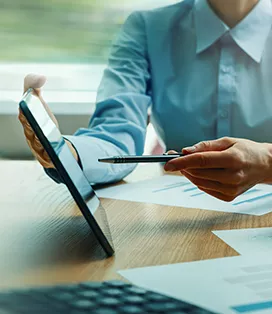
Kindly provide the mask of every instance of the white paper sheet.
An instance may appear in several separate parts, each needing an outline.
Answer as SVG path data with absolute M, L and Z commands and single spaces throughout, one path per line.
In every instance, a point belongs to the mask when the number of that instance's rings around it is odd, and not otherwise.
M 97 191 L 98 196 L 106 198 L 110 198 L 124 200 L 174 206 L 205 209 L 208 210 L 221 211 L 254 215 L 262 215 L 270 212 L 272 208 L 272 186 L 262 184 L 256 186 L 237 198 L 232 202 L 229 203 L 221 201 L 202 192 L 187 179 L 185 177 L 169 175 L 165 175 L 154 179 L 137 182 L 138 183 L 126 184 L 107 188 Z
M 243 255 L 266 253 L 272 253 L 272 228 L 256 228 L 252 229 L 247 229 L 227 230 L 213 231 L 213 233 L 239 253 Z
M 189 302 L 218 313 L 272 313 L 272 255 L 258 255 L 256 256 L 242 256 L 179 264 L 125 270 L 118 272 L 124 277 L 133 283 L 147 289 L 161 293 Z M 254 312 L 251 311 L 255 308 Z

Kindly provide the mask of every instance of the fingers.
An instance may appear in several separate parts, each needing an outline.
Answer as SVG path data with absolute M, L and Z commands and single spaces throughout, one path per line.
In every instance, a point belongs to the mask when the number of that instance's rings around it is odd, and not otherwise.
M 198 187 L 199 189 L 207 194 L 212 196 L 216 198 L 226 202 L 230 202 L 234 200 L 235 198 L 248 190 L 254 186 L 255 185 L 252 185 L 245 187 L 243 190 L 239 191 L 240 192 L 236 195 L 228 195 L 224 193 L 213 190 L 207 189 L 202 187 Z
M 46 82 L 46 77 L 42 75 L 34 74 L 29 74 L 25 77 L 24 82 L 24 92 L 26 92 L 29 88 L 33 88 L 34 90 L 33 94 L 34 93 L 39 98 L 50 117 L 57 127 L 59 127 L 58 123 L 55 117 L 47 104 L 44 100 L 41 94 L 41 88 Z
M 18 117 L 22 125 L 23 125 L 25 137 L 28 145 L 30 148 L 33 154 L 43 167 L 48 168 L 52 168 L 54 167 L 48 155 L 41 144 L 39 140 L 34 133 L 30 125 L 21 111 L 20 109 L 19 111 L 19 115 Z
M 178 154 L 178 152 L 174 150 L 170 150 L 165 153 L 167 154 Z
M 242 184 L 246 179 L 244 172 L 244 171 L 240 170 L 224 169 L 186 169 L 185 171 L 192 176 L 196 178 L 203 179 L 220 182 L 226 184 L 231 184 L 233 185 Z
M 45 151 L 44 152 L 43 156 L 41 156 L 37 154 L 35 154 L 35 156 L 39 163 L 45 168 L 54 168 L 54 166 L 51 161 L 49 157 Z M 33 150 L 32 151 L 33 153 Z
M 225 195 L 219 192 L 214 191 L 205 189 L 203 188 L 198 188 L 202 191 L 209 195 L 214 197 L 218 199 L 226 202 L 230 202 L 234 200 L 235 198 L 231 196 Z
M 187 178 L 200 189 L 202 190 L 204 189 L 206 193 L 226 201 L 231 201 L 243 192 L 239 186 L 224 184 L 223 184 L 219 182 L 196 178 L 192 176 L 188 173 L 186 171 L 182 171 L 182 174 Z
M 33 88 L 37 96 L 40 96 L 40 88 L 44 85 L 46 81 L 46 77 L 42 75 L 33 74 L 29 74 L 25 77 L 24 82 L 24 92 L 26 92 L 29 88 Z
M 27 138 L 30 137 L 33 132 L 31 127 L 30 124 L 29 124 L 21 110 L 22 109 L 19 109 L 19 113 L 18 118 L 20 121 L 24 129 L 25 134 Z
M 164 168 L 167 171 L 175 171 L 184 169 L 201 168 L 230 168 L 235 166 L 235 162 L 237 162 L 236 157 L 233 153 L 225 152 L 206 152 L 202 153 L 196 153 L 177 158 L 167 162 Z
M 182 152 L 185 154 L 207 151 L 221 151 L 230 148 L 235 143 L 235 139 L 226 137 L 215 140 L 207 141 L 203 141 L 190 147 L 183 148 Z
M 41 145 L 37 137 L 35 135 L 34 138 L 31 140 L 30 141 L 27 137 L 26 139 L 29 146 L 32 152 L 35 157 L 43 167 L 48 168 L 54 168 L 54 166 L 50 158 L 46 152 Z
M 20 109 L 18 117 L 24 129 L 24 133 L 28 144 L 33 154 L 43 167 L 48 168 L 53 168 L 54 166 L 51 161 L 51 160 L 41 144 L 21 110 Z M 29 88 L 33 88 L 34 90 L 33 94 L 37 96 L 43 105 L 50 117 L 58 128 L 58 123 L 55 117 L 44 100 L 41 95 L 41 87 L 46 83 L 46 77 L 41 75 L 32 74 L 28 74 L 24 80 L 24 92 L 26 92 Z

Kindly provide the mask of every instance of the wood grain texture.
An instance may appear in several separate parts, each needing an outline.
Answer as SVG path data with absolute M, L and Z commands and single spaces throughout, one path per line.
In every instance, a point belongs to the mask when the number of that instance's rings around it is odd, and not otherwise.
M 106 280 L 118 278 L 117 271 L 121 269 L 191 261 L 237 255 L 238 254 L 210 232 L 216 230 L 258 227 L 271 227 L 272 213 L 261 217 L 183 208 L 105 199 L 101 201 L 107 213 L 112 233 L 116 253 L 114 257 L 106 259 L 100 248 L 96 245 L 89 228 L 73 201 L 65 186 L 56 184 L 45 175 L 42 168 L 35 161 L 0 161 L 0 200 L 0 257 L 1 287 L 10 287 L 30 285 L 38 285 L 89 280 Z M 161 175 L 163 172 L 159 165 L 142 165 L 131 175 L 127 179 L 128 183 Z

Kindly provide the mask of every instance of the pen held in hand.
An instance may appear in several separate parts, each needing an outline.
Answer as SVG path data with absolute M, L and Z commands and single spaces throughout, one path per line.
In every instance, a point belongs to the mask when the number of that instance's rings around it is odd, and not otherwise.
M 154 163 L 167 162 L 175 158 L 178 158 L 184 155 L 182 154 L 164 154 L 162 155 L 144 155 L 140 156 L 128 155 L 108 157 L 98 159 L 99 162 L 108 163 Z

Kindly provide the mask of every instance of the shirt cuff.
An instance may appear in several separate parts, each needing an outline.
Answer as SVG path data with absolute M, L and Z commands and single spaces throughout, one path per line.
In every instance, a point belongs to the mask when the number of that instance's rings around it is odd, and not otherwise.
M 127 175 L 134 169 L 136 165 L 132 164 L 122 164 L 118 165 L 114 164 L 110 164 L 98 162 L 98 158 L 105 157 L 115 155 L 124 154 L 124 152 L 113 144 L 100 139 L 94 137 L 82 136 L 66 136 L 65 138 L 70 141 L 75 148 L 81 161 L 82 167 L 85 175 L 90 183 L 93 184 L 107 183 L 121 180 L 123 178 Z
M 103 140 L 92 137 L 82 136 L 65 136 L 65 139 L 69 141 L 73 146 L 77 153 L 78 157 L 78 162 L 90 184 L 101 184 L 113 182 L 118 181 L 122 179 L 132 171 L 136 166 L 135 164 L 119 164 L 121 165 L 101 163 L 97 161 L 99 158 L 104 157 L 115 155 L 123 154 L 123 151 L 111 143 L 107 142 Z M 61 178 L 56 169 L 52 168 L 44 168 L 46 174 L 50 176 L 55 182 L 59 183 L 63 183 Z

